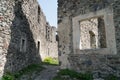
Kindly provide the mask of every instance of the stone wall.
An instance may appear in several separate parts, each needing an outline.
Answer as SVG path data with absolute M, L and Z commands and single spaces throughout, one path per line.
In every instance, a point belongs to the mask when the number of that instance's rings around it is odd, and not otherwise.
M 119 2 L 119 0 L 68 0 L 64 1 L 62 0 L 58 0 L 58 27 L 59 47 L 59 57 L 61 68 L 68 68 L 73 69 L 79 71 L 90 71 L 99 73 L 100 72 L 100 75 L 104 75 L 105 76 L 104 74 L 108 75 L 108 73 L 120 76 L 120 75 L 118 75 L 120 71 L 119 70 L 118 65 L 120 65 L 119 60 L 119 55 L 118 57 L 119 51 L 119 38 L 118 36 L 120 32 L 119 25 L 119 9 L 120 7 L 118 6 Z M 102 41 L 100 47 L 102 48 L 98 49 L 80 50 L 80 27 L 79 28 L 80 22 L 81 20 L 85 20 L 91 18 L 95 18 L 97 17 L 104 17 L 103 20 L 99 20 L 101 24 L 98 27 L 100 31 L 100 32 L 98 30 L 98 34 L 101 32 L 101 36 L 102 34 L 100 41 Z M 99 27 L 102 26 L 105 25 L 105 27 Z M 104 21 L 105 23 L 105 24 L 101 22 Z M 101 72 L 102 70 L 103 72 L 102 74 Z M 82 28 L 81 30 L 84 31 Z M 90 44 L 85 44 L 88 45 Z
M 114 20 L 115 28 L 116 39 L 116 43 L 118 43 L 116 45 L 118 54 L 120 54 L 120 14 L 119 16 L 120 12 L 120 5 L 119 7 L 120 1 L 119 0 L 115 0 L 114 4 L 113 5 L 114 18 L 113 16 Z
M 11 22 L 13 19 L 14 18 L 12 13 L 14 12 L 12 12 L 13 10 L 11 6 L 5 6 L 8 5 L 12 5 L 13 4 L 12 0 L 11 2 L 7 2 L 6 0 L 1 0 L 0 3 L 0 60 L 1 58 L 0 63 L 0 72 L 1 76 L 0 74 L 1 77 L 3 73 L 4 75 L 4 67 L 7 60 L 6 61 L 6 56 L 8 51 L 7 51 L 10 41 L 11 37 L 10 39 L 11 28 L 10 30 L 10 25 L 12 25 L 12 22 Z
M 49 42 L 49 50 L 50 48 L 49 52 L 49 56 L 53 57 L 54 58 L 58 59 L 58 42 L 56 40 L 56 34 L 57 28 L 52 26 L 51 28 L 51 32 L 50 30 L 51 33 L 48 34 L 51 34 L 51 42 Z
M 54 58 L 58 58 L 58 53 L 57 55 L 58 51 L 58 42 L 56 40 L 56 31 L 57 31 L 56 27 L 50 26 L 49 23 L 46 27 L 46 31 L 47 33 L 46 37 L 47 41 L 47 52 L 48 56 L 47 54 L 48 58 L 49 56 Z
M 91 72 L 93 75 L 94 79 L 104 78 L 110 74 L 112 74 L 118 77 L 120 77 L 120 67 L 119 69 L 120 63 L 120 56 L 112 55 L 105 55 L 97 54 L 91 53 L 93 54 L 81 54 L 69 55 L 69 56 L 68 58 L 71 64 L 73 70 L 77 70 L 76 71 L 84 73 L 85 72 Z
M 95 19 L 91 19 L 83 21 L 80 21 L 80 49 L 91 49 L 98 48 L 98 22 L 96 17 Z
M 47 49 L 48 44 L 46 43 L 48 42 L 46 38 L 47 33 L 46 32 L 46 28 L 47 22 L 43 12 L 42 11 L 37 1 L 35 0 L 0 0 L 0 60 L 1 58 L 0 65 L 0 77 L 6 72 L 14 72 L 18 71 L 27 66 L 31 64 L 40 63 L 44 58 L 48 56 Z M 53 47 L 56 51 L 56 52 L 52 54 L 57 54 L 57 42 L 55 42 L 54 44 L 55 46 Z M 52 46 L 50 47 L 52 48 Z M 56 43 L 56 46 L 55 44 Z

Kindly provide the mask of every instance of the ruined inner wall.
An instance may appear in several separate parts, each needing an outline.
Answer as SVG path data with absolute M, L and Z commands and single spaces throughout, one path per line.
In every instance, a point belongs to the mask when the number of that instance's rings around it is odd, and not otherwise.
M 119 7 L 117 3 L 119 3 L 119 0 L 79 0 L 68 0 L 64 1 L 62 0 L 58 0 L 58 27 L 59 45 L 59 58 L 61 66 L 61 68 L 71 68 L 77 71 L 92 71 L 92 73 L 96 75 L 97 73 L 101 75 L 95 76 L 93 77 L 98 78 L 101 76 L 104 77 L 105 75 L 112 74 L 119 76 L 120 75 L 116 75 L 119 73 L 119 57 L 117 54 L 118 54 L 119 54 L 119 48 L 118 46 L 119 42 L 115 42 L 119 40 L 118 36 L 119 34 L 118 30 L 119 31 L 118 27 L 119 25 L 118 13 Z M 91 14 L 93 15 L 92 17 L 97 17 L 101 16 L 102 13 L 103 16 L 103 13 L 108 16 L 104 17 L 105 23 L 105 29 L 109 30 L 106 32 L 103 30 L 104 28 L 101 29 L 102 32 L 100 33 L 106 33 L 107 37 L 106 35 L 107 42 L 103 42 L 102 44 L 104 43 L 108 45 L 101 45 L 104 49 L 87 50 L 83 50 L 81 51 L 76 49 L 79 49 L 80 45 L 79 46 L 80 38 L 77 36 L 80 36 L 80 32 L 76 32 L 79 30 L 79 23 L 74 23 L 73 25 L 73 18 L 76 17 L 74 20 L 77 19 L 78 22 L 83 19 L 84 20 L 85 18 L 82 17 L 87 17 L 86 19 L 90 18 Z M 72 36 L 73 32 L 78 35 L 73 35 Z M 102 38 L 101 40 L 105 40 L 105 35 L 104 37 L 103 35 L 104 39 Z M 80 16 L 78 15 L 82 16 L 77 18 L 76 16 Z M 100 15 L 95 16 L 96 14 L 100 14 Z M 109 47 L 109 49 L 104 48 L 106 47 Z M 108 11 L 112 11 L 113 9 L 113 13 Z M 78 41 L 78 43 L 74 41 L 74 40 Z M 117 53 L 116 53 L 116 49 L 118 50 Z M 110 35 L 112 32 L 112 36 Z M 73 45 L 74 43 L 75 45 L 75 46 Z M 106 11 L 103 10 L 105 9 Z M 103 25 L 102 23 L 101 26 Z M 108 55 L 105 54 L 107 53 Z M 117 44 L 117 48 L 116 46 Z M 109 55 L 110 53 L 111 55 Z M 116 54 L 114 55 L 112 54 Z M 118 8 L 115 8 L 116 7 Z M 109 9 L 106 9 L 107 8 Z M 106 13 L 107 12 L 109 13 Z M 78 28 L 75 28 L 76 27 Z
M 46 37 L 47 43 L 46 50 L 47 48 L 46 52 L 47 50 L 47 55 L 45 56 L 55 58 L 57 59 L 58 57 L 58 42 L 56 40 L 56 27 L 51 26 L 48 24 L 47 23 L 46 30 L 46 34 L 47 32 Z
M 91 19 L 82 21 L 80 21 L 80 48 L 81 50 L 84 49 L 82 50 L 87 49 L 93 49 L 98 48 L 98 22 L 97 18 L 95 18 Z M 93 38 L 95 39 L 92 39 Z
M 40 54 L 42 61 L 47 57 L 49 57 L 51 54 L 51 57 L 57 57 L 55 58 L 59 57 L 57 55 L 58 52 L 57 43 L 55 39 L 55 35 L 52 35 L 53 33 L 55 34 L 56 32 L 54 29 L 52 32 L 51 28 L 52 30 L 52 26 L 51 25 L 47 25 L 49 24 L 46 19 L 46 17 L 43 12 L 40 6 L 37 2 L 38 1 L 25 1 L 27 2 L 29 6 L 27 8 L 25 3 L 25 5 L 23 5 L 23 7 L 25 10 L 29 15 L 28 19 L 32 20 L 31 21 L 31 30 L 33 34 L 33 36 L 35 40 L 36 45 L 37 49 L 39 46 L 39 50 L 38 53 Z M 55 51 L 50 52 L 48 52 L 52 50 L 53 50 L 54 47 L 54 50 Z M 28 10 L 28 13 L 27 11 L 30 7 L 30 13 Z M 50 35 L 48 38 L 45 36 Z M 50 28 L 50 30 L 47 30 L 47 28 Z M 48 45 L 49 47 L 49 51 L 48 50 Z M 31 9 L 32 4 L 33 6 Z M 49 41 L 50 39 L 50 43 Z M 51 42 L 52 40 L 52 44 Z M 46 27 L 47 26 L 49 27 Z
M 1 11 L 2 16 L 0 17 L 3 17 L 2 24 L 0 27 L 1 28 L 3 28 L 3 31 L 1 31 L 1 35 L 2 33 L 4 37 L 3 38 L 4 42 L 1 43 L 6 46 L 1 49 L 4 52 L 0 53 L 4 55 L 5 56 L 1 58 L 5 60 L 6 61 L 2 62 L 1 68 L 2 68 L 1 70 L 3 73 L 8 72 L 14 72 L 18 71 L 24 67 L 25 67 L 29 65 L 34 63 L 38 63 L 41 62 L 41 57 L 39 53 L 37 51 L 38 49 L 36 45 L 36 41 L 35 40 L 38 35 L 38 34 L 35 33 L 38 32 L 39 29 L 35 29 L 39 26 L 35 26 L 37 25 L 37 21 L 31 21 L 34 20 L 36 18 L 37 20 L 37 12 L 38 11 L 34 11 L 34 8 L 37 8 L 38 5 L 37 2 L 30 1 L 26 1 L 18 0 L 19 1 L 14 0 L 10 0 L 6 1 L 5 0 L 0 3 L 3 7 L 3 9 L 5 9 L 4 13 L 1 9 L 2 13 Z M 34 14 L 36 14 L 36 15 L 32 16 Z M 32 4 L 33 6 L 31 6 Z M 4 24 L 5 22 L 5 26 Z M 34 5 L 33 4 L 34 2 Z
M 116 41 L 117 45 L 116 43 L 117 51 L 118 55 L 120 52 L 120 36 L 119 38 L 120 34 L 120 14 L 119 16 L 120 12 L 120 4 L 119 6 L 120 2 L 119 0 L 116 0 L 114 4 L 113 5 L 114 11 L 113 9 L 114 13 L 114 18 L 113 16 L 114 20 L 115 28 L 115 32 L 116 36 L 115 34 L 116 38 Z
M 11 2 L 7 2 L 7 0 L 1 0 L 0 3 L 0 57 L 1 55 L 0 60 L 1 58 L 0 63 L 0 77 L 1 77 L 3 73 L 4 75 L 4 67 L 7 60 L 6 61 L 6 56 L 8 51 L 7 50 L 9 46 L 10 40 L 11 39 L 10 36 L 11 32 L 10 25 L 12 25 L 12 22 L 10 21 L 12 21 L 14 17 L 13 16 L 15 15 L 11 14 L 14 12 L 12 12 L 13 10 L 12 6 L 9 5 L 13 5 L 14 2 L 10 1 Z M 10 6 L 5 6 L 8 5 Z
M 51 29 L 49 31 L 50 36 L 49 34 L 50 37 L 50 41 L 48 41 L 49 47 L 48 45 L 49 49 L 48 47 L 49 51 L 48 50 L 49 55 L 48 56 L 52 57 L 57 59 L 58 57 L 58 42 L 56 40 L 56 28 L 52 26 L 50 27 Z
M 31 64 L 39 63 L 47 56 L 48 56 L 47 52 L 47 48 L 46 29 L 46 24 L 47 22 L 45 16 L 36 0 L 1 0 L 0 3 L 0 41 L 0 60 L 1 58 L 0 65 L 0 78 L 4 73 L 9 72 L 16 72 L 27 66 Z

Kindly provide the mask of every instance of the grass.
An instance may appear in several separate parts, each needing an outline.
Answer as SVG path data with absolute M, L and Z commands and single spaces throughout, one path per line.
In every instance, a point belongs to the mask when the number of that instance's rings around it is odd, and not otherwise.
M 66 78 L 62 76 L 67 76 L 71 79 L 75 79 L 73 78 L 80 80 L 93 80 L 93 75 L 90 73 L 84 73 L 84 74 L 76 72 L 76 71 L 71 70 L 67 69 L 62 69 L 64 70 L 60 70 L 57 75 L 56 78 L 55 76 L 53 80 L 69 80 Z
M 9 72 L 7 72 L 3 75 L 2 80 L 13 80 L 18 79 L 23 75 L 30 74 L 34 72 L 35 71 L 39 72 L 44 69 L 41 65 L 45 64 L 50 65 L 58 65 L 58 60 L 54 58 L 48 57 L 46 58 L 45 58 L 42 64 L 34 64 L 30 65 L 25 68 L 24 68 L 16 73 L 13 74 Z
M 73 79 L 78 80 L 94 80 L 93 77 L 93 76 L 90 72 L 84 73 L 79 73 L 73 70 L 65 69 L 60 70 L 57 74 L 58 75 L 54 77 L 53 80 L 75 80 Z M 117 76 L 111 74 L 111 75 L 106 76 L 104 79 L 105 80 L 119 80 Z
M 52 65 L 58 65 L 59 64 L 58 59 L 52 58 L 53 57 L 48 57 L 43 60 L 43 64 Z
M 30 65 L 25 68 L 24 68 L 18 72 L 14 74 L 7 72 L 4 76 L 3 74 L 2 80 L 14 80 L 21 77 L 22 75 L 34 73 L 32 72 L 37 71 L 39 72 L 44 69 L 40 64 L 33 64 L 31 65 Z
M 118 80 L 118 77 L 111 74 L 106 77 L 105 76 L 105 80 Z
M 2 80 L 15 80 L 15 78 L 13 74 L 8 72 L 7 71 L 5 75 L 3 75 Z

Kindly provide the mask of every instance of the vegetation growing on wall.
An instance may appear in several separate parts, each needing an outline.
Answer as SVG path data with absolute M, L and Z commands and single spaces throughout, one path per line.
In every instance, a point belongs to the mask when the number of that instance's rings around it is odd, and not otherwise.
M 58 59 L 50 57 L 48 57 L 44 59 L 43 63 L 53 65 L 58 65 Z
M 25 68 L 24 68 L 18 72 L 13 74 L 9 72 L 7 72 L 7 73 L 3 75 L 2 80 L 14 80 L 20 78 L 22 75 L 34 73 L 32 72 L 37 71 L 39 72 L 43 70 L 44 68 L 39 64 L 33 64 L 31 65 L 30 65 Z

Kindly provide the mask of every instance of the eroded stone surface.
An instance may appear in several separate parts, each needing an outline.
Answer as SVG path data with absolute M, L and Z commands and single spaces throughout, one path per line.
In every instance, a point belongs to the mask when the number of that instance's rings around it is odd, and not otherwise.
M 18 71 L 27 66 L 31 64 L 40 63 L 45 57 L 49 56 L 57 58 L 57 42 L 55 36 L 56 38 L 56 28 L 49 25 L 49 24 L 46 20 L 45 16 L 40 7 L 37 1 L 38 0 L 0 0 L 0 76 L 6 72 L 14 72 Z M 49 38 L 45 37 L 48 36 Z M 49 30 L 47 28 L 48 26 Z M 53 50 L 54 48 L 54 52 Z
M 119 76 L 120 71 L 118 65 L 120 65 L 119 60 L 120 47 L 119 46 L 119 36 L 120 32 L 119 25 L 120 25 L 119 20 L 120 16 L 119 15 L 120 6 L 117 5 L 120 3 L 120 1 L 118 0 L 68 0 L 64 1 L 62 0 L 58 0 L 58 27 L 59 45 L 59 58 L 61 66 L 61 68 L 68 68 L 73 69 L 77 71 L 92 71 L 95 75 L 101 73 L 99 74 L 103 77 L 106 75 L 111 74 Z M 80 30 L 84 33 L 83 34 L 82 36 L 87 35 L 86 31 L 90 31 L 88 30 L 93 27 L 88 28 L 91 25 L 86 26 L 85 29 L 87 30 L 81 29 L 79 28 L 81 27 L 80 22 L 83 21 L 88 20 L 92 18 L 96 18 L 97 17 L 103 17 L 104 25 L 105 25 L 105 29 L 100 27 L 101 26 L 103 26 L 102 19 L 101 21 L 100 19 L 101 23 L 99 27 L 101 31 L 95 34 L 101 33 L 102 34 L 100 35 L 105 34 L 104 38 L 101 38 L 102 44 L 100 49 L 100 47 L 97 49 L 89 49 L 89 50 L 84 48 L 84 50 L 80 50 L 80 38 L 81 40 Z M 89 48 L 89 44 L 86 42 L 83 41 L 85 41 L 89 40 L 87 39 L 89 38 L 82 40 L 85 44 L 81 46 L 85 46 L 86 44 L 87 48 Z M 111 59 L 109 58 L 111 55 Z M 95 77 L 97 78 L 101 77 L 99 76 L 100 77 Z M 87 25 L 87 23 L 84 24 Z M 84 36 L 87 37 L 89 36 Z M 119 58 L 114 58 L 117 57 Z

